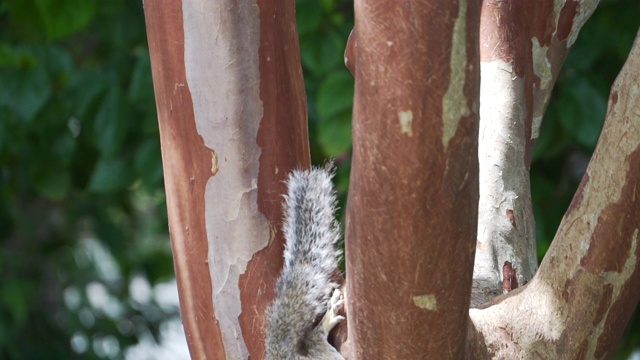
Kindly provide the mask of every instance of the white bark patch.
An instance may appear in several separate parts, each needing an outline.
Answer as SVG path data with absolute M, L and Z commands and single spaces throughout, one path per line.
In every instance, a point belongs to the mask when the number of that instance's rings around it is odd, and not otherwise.
M 534 115 L 532 119 L 532 124 L 531 135 L 530 140 L 536 139 L 539 137 L 539 133 L 543 117 L 542 115 Z
M 461 0 L 459 3 L 459 11 L 458 16 L 455 22 L 452 38 L 452 50 L 450 63 L 451 73 L 451 77 L 449 87 L 443 97 L 443 144 L 446 149 L 449 142 L 456 132 L 461 118 L 469 115 L 471 111 L 467 105 L 467 100 L 464 94 L 465 74 L 467 67 L 466 40 L 466 20 L 467 0 Z
M 567 40 L 567 48 L 570 48 L 575 42 L 578 36 L 580 29 L 593 13 L 597 6 L 600 0 L 580 0 L 578 6 L 577 12 L 573 20 L 571 30 Z M 560 17 L 561 12 L 567 2 L 566 0 L 554 0 L 554 23 L 556 26 L 556 30 L 553 35 L 557 35 L 557 27 Z
M 423 309 L 431 311 L 437 311 L 437 300 L 434 294 L 426 294 L 422 295 L 414 296 L 412 299 L 415 305 L 420 308 Z
M 576 15 L 573 20 L 572 27 L 569 35 L 567 39 L 567 48 L 570 48 L 575 42 L 578 36 L 580 30 L 584 24 L 589 18 L 592 14 L 597 6 L 600 0 L 579 0 L 578 10 Z
M 554 0 L 554 8 L 553 12 L 554 16 L 553 24 L 556 25 L 556 29 L 555 30 L 554 35 L 557 33 L 557 25 L 559 21 L 560 14 L 562 9 L 566 3 L 566 0 Z
M 540 82 L 539 87 L 534 87 L 533 92 L 534 101 L 533 106 L 533 113 L 530 139 L 537 139 L 539 135 L 539 132 L 542 120 L 554 82 L 551 62 L 549 60 L 547 56 L 549 50 L 548 46 L 541 46 L 537 38 L 531 38 L 532 44 L 532 50 L 533 70 L 535 75 L 539 78 Z
M 533 70 L 535 75 L 540 79 L 540 89 L 548 89 L 553 83 L 553 77 L 551 69 L 551 64 L 547 57 L 548 46 L 541 46 L 537 38 L 531 38 L 532 44 Z
M 205 146 L 215 152 L 221 161 L 216 161 L 217 174 L 208 179 L 205 192 L 205 203 L 206 229 L 208 241 L 208 261 L 213 290 L 213 308 L 221 331 L 227 359 L 246 359 L 249 355 L 238 320 L 241 310 L 239 279 L 253 255 L 268 244 L 270 234 L 268 222 L 257 208 L 257 183 L 260 149 L 256 143 L 256 138 L 263 111 L 259 91 L 260 78 L 258 52 L 260 43 L 259 22 L 259 9 L 254 1 L 225 1 L 211 2 L 203 0 L 183 1 L 185 45 L 185 63 L 188 85 L 191 93 L 197 130 L 204 140 Z
M 413 136 L 412 126 L 413 114 L 411 110 L 408 110 L 404 111 L 399 111 L 398 116 L 401 128 L 401 132 L 408 135 L 409 137 Z
M 535 279 L 519 296 L 510 297 L 495 305 L 485 309 L 469 309 L 469 315 L 475 326 L 483 335 L 487 345 L 496 352 L 491 356 L 497 359 L 536 358 L 543 354 L 553 353 L 554 346 L 553 342 L 558 340 L 566 327 L 567 315 L 566 309 L 560 308 L 560 304 L 564 303 L 559 292 L 547 285 L 539 282 L 534 284 Z
M 531 279 L 537 267 L 534 224 L 529 222 L 533 220 L 529 188 L 529 175 L 525 165 L 525 127 L 527 112 L 525 106 L 524 82 L 522 78 L 515 77 L 512 71 L 512 65 L 501 60 L 496 60 L 489 62 L 481 62 L 479 153 L 479 170 L 480 194 L 478 221 L 478 246 L 476 252 L 473 277 L 475 285 L 473 291 L 472 298 L 478 301 L 489 300 L 492 294 L 502 291 L 502 267 L 505 261 L 511 262 L 516 271 L 519 285 Z M 494 284 L 489 288 L 484 288 L 488 284 Z

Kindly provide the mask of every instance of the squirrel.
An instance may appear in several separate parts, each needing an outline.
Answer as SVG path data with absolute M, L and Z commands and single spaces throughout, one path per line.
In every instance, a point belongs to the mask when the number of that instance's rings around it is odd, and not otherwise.
M 339 284 L 332 280 L 341 252 L 334 247 L 340 236 L 339 225 L 334 216 L 337 201 L 336 194 L 331 180 L 335 172 L 334 166 L 330 163 L 323 168 L 314 168 L 308 171 L 294 170 L 287 179 L 288 192 L 285 196 L 283 232 L 285 237 L 284 266 L 276 284 L 276 296 L 266 313 L 266 328 L 265 351 L 267 360 L 297 360 L 308 359 L 345 360 L 342 356 L 327 340 L 328 332 L 345 318 L 337 314 L 344 304 L 344 297 L 338 288 Z M 317 319 L 324 314 L 323 320 L 318 324 Z

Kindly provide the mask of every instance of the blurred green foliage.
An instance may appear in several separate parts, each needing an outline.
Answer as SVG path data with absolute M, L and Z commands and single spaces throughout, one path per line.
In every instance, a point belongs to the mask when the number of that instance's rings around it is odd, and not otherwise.
M 309 129 L 312 161 L 316 163 L 322 163 L 328 158 L 334 158 L 338 164 L 337 185 L 340 191 L 341 203 L 344 204 L 349 178 L 351 142 L 351 113 L 354 91 L 354 79 L 344 65 L 344 51 L 348 37 L 353 26 L 353 2 L 349 0 L 297 0 L 296 11 L 299 34 L 301 56 L 308 102 Z
M 177 314 L 177 309 L 167 309 L 152 301 L 142 304 L 131 297 L 129 285 L 134 278 L 144 276 L 152 285 L 172 278 L 173 270 L 167 233 L 158 132 L 142 5 L 139 1 L 8 0 L 0 3 L 0 197 L 0 359 L 85 359 L 122 357 L 120 352 L 146 334 L 156 334 L 160 321 Z
M 0 359 L 66 359 L 121 358 L 123 350 L 148 334 L 157 335 L 161 320 L 177 315 L 177 309 L 165 308 L 155 300 L 144 300 L 132 293 L 130 284 L 144 277 L 153 286 L 172 277 L 173 270 L 168 239 L 158 132 L 142 6 L 140 1 L 4 0 L 0 5 L 0 209 Z M 532 189 L 537 222 L 540 256 L 544 254 L 578 183 L 594 147 L 604 118 L 609 87 L 625 60 L 639 24 L 640 4 L 630 0 L 604 0 L 582 31 L 562 71 L 544 121 L 532 166 Z M 308 98 L 312 160 L 317 164 L 332 156 L 339 165 L 337 182 L 344 203 L 349 177 L 351 142 L 351 108 L 354 90 L 352 77 L 343 65 L 343 51 L 354 20 L 351 0 L 297 0 L 297 16 L 306 89 Z M 619 353 L 626 354 L 640 339 L 637 327 L 627 335 Z M 102 294 L 103 304 L 90 294 Z

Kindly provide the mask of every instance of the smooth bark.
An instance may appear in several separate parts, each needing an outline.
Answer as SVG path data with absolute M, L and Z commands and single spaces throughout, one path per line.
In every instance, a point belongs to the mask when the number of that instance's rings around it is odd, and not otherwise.
M 282 265 L 281 203 L 285 176 L 294 167 L 305 168 L 310 166 L 306 116 L 306 103 L 300 62 L 293 1 L 212 1 L 148 1 L 144 3 L 160 130 L 170 232 L 183 321 L 192 359 L 225 359 L 262 358 L 264 310 L 273 297 L 275 280 Z
M 477 144 L 479 79 L 477 33 L 480 7 L 477 1 L 393 1 L 385 2 L 360 0 L 355 2 L 357 47 L 353 67 L 356 80 L 353 123 L 353 159 L 347 211 L 346 233 L 348 341 L 348 359 L 378 359 L 461 358 L 466 335 L 477 216 Z
M 357 0 L 356 29 L 350 38 L 346 61 L 356 80 L 353 125 L 353 160 L 346 222 L 347 306 L 348 339 L 341 349 L 348 359 L 539 358 L 579 359 L 608 358 L 640 298 L 640 190 L 640 104 L 640 43 L 637 39 L 628 61 L 613 87 L 605 126 L 587 173 L 536 276 L 532 279 L 536 266 L 528 171 L 539 125 L 560 67 L 579 30 L 598 1 L 485 2 L 481 27 L 479 1 L 389 1 Z M 183 319 L 192 359 L 262 359 L 264 310 L 274 296 L 274 283 L 282 265 L 281 203 L 285 176 L 293 167 L 310 167 L 305 102 L 293 2 L 194 1 L 145 2 L 145 9 L 159 121 L 171 237 Z M 468 311 L 474 275 L 474 301 L 482 307 Z

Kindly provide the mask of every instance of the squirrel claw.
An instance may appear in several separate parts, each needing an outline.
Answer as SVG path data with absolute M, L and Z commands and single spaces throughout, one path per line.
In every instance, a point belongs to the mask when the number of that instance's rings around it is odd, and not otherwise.
M 328 304 L 328 309 L 322 321 L 325 332 L 328 333 L 339 323 L 344 320 L 346 320 L 344 316 L 339 315 L 339 311 L 343 309 L 344 305 L 344 297 L 342 293 L 339 289 L 335 289 L 331 298 Z

